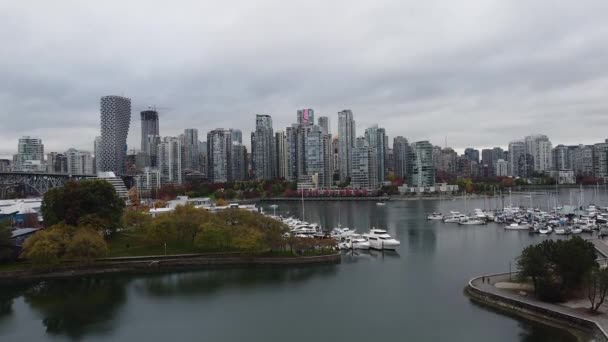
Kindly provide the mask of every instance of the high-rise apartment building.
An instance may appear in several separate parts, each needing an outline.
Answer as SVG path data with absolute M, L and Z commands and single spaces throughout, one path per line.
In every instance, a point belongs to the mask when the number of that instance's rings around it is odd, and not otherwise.
M 185 177 L 185 162 L 184 164 L 185 150 L 180 138 L 176 137 L 164 137 L 158 145 L 158 150 L 157 154 L 158 162 L 158 168 L 160 172 L 161 180 L 162 184 L 183 184 Z
M 509 164 L 509 175 L 513 177 L 524 177 L 520 172 L 520 168 L 519 163 L 521 158 L 524 157 L 525 159 L 526 151 L 526 144 L 522 141 L 513 141 L 509 143 L 509 156 L 508 160 Z
M 46 166 L 44 160 L 44 146 L 41 139 L 34 137 L 24 136 L 19 139 L 18 144 L 17 153 L 14 157 L 14 163 L 15 171 L 34 172 L 42 172 L 46 171 Z
M 247 164 L 247 150 L 245 146 L 241 144 L 236 140 L 232 139 L 231 163 L 232 173 L 232 181 L 243 181 L 248 179 Z
M 314 125 L 314 110 L 312 109 L 302 109 L 297 111 L 297 121 L 298 125 L 304 126 L 309 125 Z
M 608 181 L 608 138 L 604 143 L 598 143 L 593 145 L 593 177 L 600 181 L 604 182 Z
M 344 182 L 351 177 L 352 161 L 352 149 L 354 148 L 356 132 L 355 125 L 355 121 L 351 110 L 344 110 L 338 113 L 338 148 L 339 166 L 340 181 Z
M 359 189 L 372 190 L 377 189 L 379 184 L 377 174 L 378 170 L 377 163 L 378 165 L 376 147 L 370 144 L 368 139 L 364 137 L 356 137 L 355 145 L 352 149 L 352 161 L 351 186 L 355 189 Z
M 207 136 L 207 158 L 208 162 L 207 173 L 207 177 L 211 182 L 218 183 L 224 183 L 232 181 L 232 168 L 231 164 L 232 160 L 231 156 L 232 150 L 232 140 L 230 131 L 222 128 L 217 128 L 217 129 L 210 131 Z
M 552 153 L 553 159 L 553 166 L 554 170 L 558 171 L 562 171 L 573 170 L 573 163 L 571 159 L 572 153 L 570 152 L 571 148 L 563 145 L 559 145 L 554 148 Z
M 420 141 L 411 144 L 407 164 L 407 173 L 408 185 L 414 187 L 420 187 L 433 186 L 435 183 L 435 174 L 433 156 L 433 145 L 427 141 Z
M 48 173 L 67 173 L 68 171 L 67 160 L 65 155 L 55 152 L 51 152 L 47 154 L 46 165 L 46 169 Z
M 386 170 L 385 166 L 386 152 L 387 148 L 386 143 L 386 133 L 384 128 L 380 128 L 376 125 L 369 128 L 365 130 L 365 138 L 367 141 L 369 146 L 375 148 L 376 154 L 376 165 L 377 169 L 376 174 L 376 178 L 378 182 L 378 186 L 385 182 L 385 174 Z
M 546 135 L 531 135 L 526 137 L 525 136 L 526 153 L 534 157 L 534 171 L 538 173 L 543 173 L 552 169 L 552 145 L 550 141 Z
M 406 179 L 407 169 L 407 162 L 409 150 L 410 148 L 408 140 L 402 136 L 396 136 L 393 141 L 393 148 L 394 168 L 394 172 L 396 176 L 402 179 Z
M 318 119 L 318 124 L 321 128 L 324 134 L 331 134 L 329 119 L 329 117 L 325 116 L 320 116 Z
M 186 170 L 193 171 L 199 171 L 200 164 L 200 160 L 198 130 L 191 128 L 189 129 L 185 129 L 183 134 L 180 136 L 185 152 L 185 159 L 184 163 Z
M 593 176 L 594 172 L 593 155 L 593 146 L 585 145 L 580 145 L 574 148 L 573 157 L 573 163 L 575 174 L 575 176 L 586 177 Z
M 145 151 L 149 150 L 147 145 L 149 140 L 148 139 L 149 135 L 155 136 L 159 136 L 159 121 L 158 112 L 155 110 L 140 111 L 141 125 L 141 151 Z
M 111 171 L 118 175 L 124 174 L 126 167 L 125 163 L 127 148 L 127 137 L 130 123 L 131 113 L 131 99 L 119 96 L 103 96 L 100 101 L 101 123 L 101 139 L 98 158 L 99 171 L 104 172 Z
M 455 176 L 457 168 L 457 153 L 451 148 L 447 147 L 442 149 L 438 157 L 438 161 L 435 163 L 437 166 L 436 172 L 441 172 L 444 176 Z
M 275 147 L 272 123 L 272 119 L 270 115 L 257 114 L 256 117 L 256 128 L 254 136 L 254 140 L 252 140 L 252 145 L 256 147 L 252 150 L 253 156 L 255 178 L 259 180 L 270 180 L 276 177 L 275 172 L 276 168 L 275 163 Z
M 298 178 L 298 126 L 294 125 L 286 128 L 285 133 L 285 139 L 286 137 L 285 145 L 286 153 L 284 157 L 286 165 L 286 174 L 285 179 L 291 182 L 296 181 Z
M 494 168 L 495 171 L 495 175 L 499 177 L 503 177 L 508 175 L 508 162 L 503 159 L 498 159 L 495 163 Z
M 478 163 L 480 162 L 480 154 L 479 150 L 472 148 L 466 148 L 464 152 L 464 157 L 469 160 Z
M 89 175 L 93 174 L 93 158 L 90 152 L 86 151 L 81 151 L 73 148 L 69 148 L 64 154 L 66 159 L 67 173 L 74 175 Z
M 287 179 L 288 175 L 289 152 L 287 142 L 287 136 L 285 131 L 279 131 L 275 133 L 275 148 L 276 154 L 275 154 L 277 169 L 276 173 L 279 179 Z
M 239 129 L 230 129 L 230 132 L 232 139 L 233 142 L 236 142 L 242 145 L 243 144 L 242 139 L 242 131 Z

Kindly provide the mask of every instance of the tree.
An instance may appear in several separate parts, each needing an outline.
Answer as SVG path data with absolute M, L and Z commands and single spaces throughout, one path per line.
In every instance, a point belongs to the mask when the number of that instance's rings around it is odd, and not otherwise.
M 144 230 L 152 222 L 152 218 L 149 214 L 136 210 L 126 210 L 123 216 L 123 222 L 126 227 L 131 227 L 137 230 Z
M 83 180 L 78 182 L 74 181 L 68 182 L 64 187 L 52 189 L 46 192 L 42 203 L 41 210 L 45 220 L 45 225 L 50 226 L 54 225 L 60 222 L 64 222 L 69 225 L 76 226 L 81 224 L 81 219 L 88 215 L 95 215 L 99 218 L 102 218 L 106 229 L 112 232 L 119 227 L 125 204 L 123 200 L 119 198 L 113 186 L 105 180 Z
M 61 246 L 52 235 L 50 230 L 45 231 L 40 231 L 35 234 L 26 240 L 23 246 L 22 258 L 23 257 L 30 260 L 35 265 L 39 266 L 56 264 L 59 260 L 61 253 Z
M 11 256 L 12 252 L 12 248 L 11 239 L 12 235 L 10 230 L 8 226 L 5 222 L 0 222 L 0 260 L 3 260 Z
M 66 249 L 66 253 L 68 257 L 82 261 L 89 261 L 102 256 L 107 252 L 107 245 L 103 238 L 99 233 L 92 229 L 86 228 L 80 228 L 69 242 Z
M 604 268 L 602 269 L 594 269 L 590 272 L 589 272 L 585 278 L 585 287 L 586 293 L 591 305 L 590 310 L 591 312 L 596 313 L 601 305 L 603 304 L 608 293 L 608 269 Z
M 580 288 L 586 274 L 597 267 L 596 258 L 596 252 L 593 244 L 577 237 L 571 239 L 555 241 L 547 240 L 539 244 L 526 247 L 518 260 L 519 275 L 523 278 L 531 278 L 534 284 L 535 294 L 542 300 L 554 302 L 561 301 L 572 292 Z

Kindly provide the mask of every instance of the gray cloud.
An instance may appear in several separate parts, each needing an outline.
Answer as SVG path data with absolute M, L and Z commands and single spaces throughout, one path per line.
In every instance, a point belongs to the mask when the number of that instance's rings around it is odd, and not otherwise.
M 442 146 L 446 137 L 453 148 L 499 146 L 532 132 L 547 133 L 554 143 L 590 143 L 602 141 L 607 137 L 608 42 L 607 2 L 599 0 L 586 1 L 584 6 L 576 2 L 468 0 L 450 3 L 435 1 L 239 1 L 202 1 L 106 1 L 93 5 L 77 1 L 54 1 L 52 5 L 25 1 L 4 2 L 0 7 L 2 52 L 0 59 L 0 156 L 14 153 L 19 135 L 38 135 L 44 140 L 47 151 L 62 151 L 70 147 L 91 149 L 99 124 L 99 96 L 118 93 L 133 99 L 133 114 L 128 144 L 136 148 L 139 140 L 138 111 L 152 105 L 170 108 L 161 112 L 161 134 L 174 135 L 186 128 L 198 128 L 202 137 L 214 127 L 242 128 L 245 136 L 254 128 L 254 113 L 271 113 L 276 131 L 294 122 L 297 108 L 314 108 L 318 115 L 329 115 L 336 130 L 338 110 L 352 108 L 359 133 L 374 123 L 386 127 L 390 136 L 404 135 L 411 140 L 427 139 Z

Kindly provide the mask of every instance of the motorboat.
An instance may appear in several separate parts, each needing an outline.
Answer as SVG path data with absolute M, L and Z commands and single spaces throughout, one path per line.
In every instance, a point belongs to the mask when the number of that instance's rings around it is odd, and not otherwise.
M 579 228 L 575 228 L 571 229 L 570 233 L 571 232 L 573 234 L 579 234 L 583 232 L 583 228 L 582 230 L 579 226 Z
M 458 222 L 459 225 L 482 225 L 486 224 L 486 221 L 482 219 L 476 218 L 468 218 L 468 219 Z
M 338 240 L 344 239 L 351 235 L 355 233 L 355 230 L 349 228 L 343 227 L 345 228 L 340 227 L 336 227 L 334 228 L 333 228 L 330 234 L 330 236 Z
M 539 233 L 542 234 L 548 234 L 552 232 L 553 230 L 550 226 L 546 226 L 544 227 L 539 229 Z
M 450 216 L 447 217 L 443 219 L 443 222 L 446 223 L 457 223 L 463 221 L 467 219 L 467 216 L 459 213 L 460 212 L 450 212 Z
M 353 234 L 345 238 L 344 242 L 339 245 L 343 245 L 349 249 L 355 249 L 366 250 L 370 248 L 370 242 L 360 234 Z
M 507 230 L 528 230 L 530 229 L 530 225 L 524 222 L 520 222 L 522 223 L 512 223 L 503 227 Z M 540 228 L 539 231 L 540 233 Z
M 560 228 L 555 228 L 553 232 L 557 235 L 565 235 L 569 232 L 568 231 L 567 229 L 563 227 L 558 227 Z
M 379 206 L 385 206 L 385 203 L 383 202 L 377 202 L 376 205 Z
M 397 248 L 400 244 L 400 242 L 389 235 L 386 230 L 380 229 L 372 228 L 369 233 L 363 234 L 363 237 L 367 238 L 369 242 L 371 248 L 380 250 L 384 249 L 385 250 L 393 250 Z
M 427 215 L 427 220 L 443 220 L 444 216 L 440 213 L 438 213 L 434 212 L 434 213 Z

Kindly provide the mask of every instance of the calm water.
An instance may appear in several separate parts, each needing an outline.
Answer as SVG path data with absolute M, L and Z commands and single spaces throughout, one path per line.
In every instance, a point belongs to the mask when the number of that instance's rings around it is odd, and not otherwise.
M 576 341 L 568 332 L 491 311 L 471 303 L 462 293 L 469 278 L 475 275 L 509 270 L 509 264 L 526 245 L 544 239 L 524 232 L 507 231 L 496 225 L 462 227 L 425 221 L 426 212 L 460 210 L 495 206 L 495 201 L 465 201 L 392 201 L 382 208 L 371 202 L 340 202 L 306 203 L 306 219 L 331 227 L 339 223 L 363 232 L 371 226 L 384 227 L 403 243 L 396 253 L 371 252 L 345 256 L 341 265 L 289 268 L 232 269 L 131 277 L 124 276 L 51 282 L 24 287 L 0 287 L 0 341 L 84 340 L 89 341 L 271 341 L 368 341 L 373 340 L 448 341 Z M 299 203 L 281 203 L 278 212 L 302 215 Z

